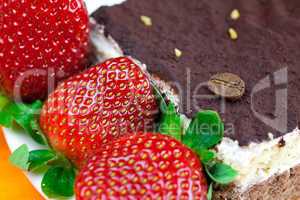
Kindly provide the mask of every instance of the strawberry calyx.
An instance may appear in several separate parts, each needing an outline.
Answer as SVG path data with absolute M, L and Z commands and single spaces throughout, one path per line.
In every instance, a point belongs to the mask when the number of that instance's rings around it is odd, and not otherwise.
M 167 135 L 171 136 L 180 141 L 182 140 L 182 136 L 183 128 L 181 124 L 181 119 L 179 115 L 177 114 L 175 106 L 173 103 L 169 103 L 167 106 L 165 111 L 163 112 L 166 113 L 162 115 L 161 120 L 158 131 L 159 133 L 163 133 Z
M 45 149 L 29 151 L 28 145 L 23 144 L 12 153 L 9 159 L 12 164 L 24 170 L 34 172 L 44 173 L 44 175 L 41 184 L 42 191 L 49 197 L 59 197 L 57 196 L 68 197 L 73 196 L 74 192 L 73 189 L 76 171 L 71 162 L 63 155 L 59 153 L 49 149 Z
M 217 159 L 216 152 L 214 151 L 214 147 L 221 142 L 224 136 L 224 125 L 218 113 L 212 110 L 204 110 L 200 111 L 194 116 L 185 132 L 183 123 L 184 123 L 173 102 L 169 102 L 163 99 L 164 94 L 159 94 L 159 100 L 160 104 L 161 116 L 158 130 L 161 134 L 165 134 L 175 138 L 180 141 L 195 152 L 199 157 L 205 169 L 210 185 L 207 197 L 208 200 L 212 199 L 213 187 L 214 184 L 228 184 L 234 181 L 238 174 L 238 172 L 229 165 L 226 164 Z
M 0 95 L 0 125 L 4 126 L 4 127 L 17 129 L 19 127 L 23 128 L 37 143 L 45 145 L 47 144 L 47 141 L 42 132 L 40 129 L 38 119 L 43 104 L 42 101 L 38 100 L 30 104 L 27 104 L 15 102 L 11 100 L 5 96 L 1 94 Z

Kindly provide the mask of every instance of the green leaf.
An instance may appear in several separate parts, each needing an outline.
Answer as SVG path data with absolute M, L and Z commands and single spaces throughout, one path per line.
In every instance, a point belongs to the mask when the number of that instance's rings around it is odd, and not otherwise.
M 56 154 L 54 151 L 50 150 L 34 150 L 30 152 L 29 153 L 28 146 L 24 144 L 14 151 L 10 157 L 9 158 L 10 162 L 16 166 L 24 170 L 35 170 L 41 167 L 43 167 L 47 166 L 47 162 L 51 160 L 56 158 Z
M 0 110 L 9 103 L 9 99 L 5 96 L 4 95 L 0 95 Z
M 24 170 L 27 170 L 29 166 L 28 159 L 29 161 L 29 150 L 27 145 L 23 144 L 18 148 L 10 155 L 9 160 L 12 164 Z
M 54 167 L 50 167 L 44 176 L 41 184 L 42 190 L 48 197 L 52 198 L 60 196 L 66 197 L 70 197 L 74 194 L 73 187 L 74 189 L 75 172 L 73 168 Z
M 30 162 L 29 169 L 31 170 L 35 170 L 41 167 L 42 167 L 46 166 L 48 161 L 55 158 L 56 156 L 55 152 L 54 152 L 51 150 L 34 150 L 29 153 L 29 164 Z
M 30 121 L 30 125 L 31 129 L 27 130 L 29 131 L 29 133 L 34 140 L 40 144 L 44 144 L 46 145 L 48 144 L 47 140 L 42 131 L 40 127 L 38 119 L 34 119 Z
M 47 143 L 44 137 L 39 128 L 38 122 L 38 118 L 40 110 L 42 106 L 42 102 L 38 100 L 39 101 L 36 101 L 31 104 L 25 104 L 12 102 L 8 102 L 4 105 L 0 111 L 0 125 L 11 128 L 12 126 L 14 121 L 21 127 L 37 142 L 41 144 L 45 144 Z
M 212 151 L 206 149 L 198 148 L 194 148 L 194 149 L 199 156 L 202 162 L 202 163 L 206 164 L 210 162 L 216 158 L 216 153 Z
M 0 125 L 5 126 L 3 127 L 11 128 L 13 124 L 13 116 L 9 113 L 5 111 L 0 111 Z
M 10 101 L 7 97 L 0 93 L 0 125 L 2 125 L 9 128 L 12 127 L 13 119 L 12 115 L 10 113 L 6 113 L 8 112 L 4 109 L 10 102 Z
M 41 142 L 39 137 L 37 135 L 36 137 L 36 132 L 37 131 L 33 130 L 32 124 L 37 124 L 37 117 L 42 106 L 42 102 L 38 101 L 37 101 L 30 105 L 20 104 L 14 104 L 16 103 L 11 104 L 11 105 L 10 109 L 13 114 L 15 121 L 32 136 L 33 136 L 34 139 L 37 138 L 39 143 Z
M 200 147 L 204 149 L 208 149 L 213 147 L 221 141 L 223 137 L 224 131 L 224 126 L 218 113 L 214 111 L 208 110 L 204 111 L 202 111 L 197 113 L 196 117 L 194 118 L 193 119 L 187 130 L 185 135 L 183 137 L 183 143 L 187 145 L 189 147 L 193 149 L 195 147 Z
M 164 113 L 162 114 L 159 128 L 159 132 L 173 137 L 177 139 L 177 140 L 181 140 L 182 130 L 181 119 L 177 112 L 174 104 L 170 102 L 166 109 Z
M 211 183 L 208 190 L 207 196 L 207 200 L 212 200 L 213 194 L 213 183 Z
M 213 167 L 206 166 L 206 171 L 210 178 L 215 182 L 221 184 L 228 184 L 235 180 L 238 174 L 236 170 L 234 170 L 231 166 L 221 163 L 217 163 L 212 166 Z

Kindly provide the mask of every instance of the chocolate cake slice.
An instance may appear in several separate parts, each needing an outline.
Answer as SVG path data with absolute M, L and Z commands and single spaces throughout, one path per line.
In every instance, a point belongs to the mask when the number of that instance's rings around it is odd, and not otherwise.
M 147 70 L 160 87 L 172 100 L 178 104 L 180 111 L 188 124 L 191 117 L 201 109 L 212 109 L 218 111 L 222 116 L 226 126 L 226 137 L 217 148 L 219 158 L 225 162 L 230 164 L 239 171 L 239 178 L 230 186 L 218 186 L 214 199 L 273 199 L 284 200 L 300 196 L 300 134 L 298 128 L 298 121 L 300 113 L 300 0 L 254 0 L 250 1 L 234 0 L 127 0 L 121 4 L 113 6 L 99 8 L 93 15 L 95 22 L 92 37 L 99 57 L 104 59 L 124 55 L 128 55 L 145 64 Z M 245 94 L 240 98 L 234 101 L 213 95 L 207 86 L 207 82 L 216 74 L 226 72 L 232 73 L 240 77 L 245 83 Z

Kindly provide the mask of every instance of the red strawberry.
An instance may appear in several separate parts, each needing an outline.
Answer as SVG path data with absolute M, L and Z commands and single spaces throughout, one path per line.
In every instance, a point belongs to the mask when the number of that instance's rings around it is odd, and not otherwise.
M 2 0 L 0 6 L 0 84 L 5 93 L 10 96 L 17 98 L 22 97 L 23 100 L 30 101 L 37 99 L 42 99 L 46 97 L 48 89 L 48 76 L 53 79 L 55 83 L 77 72 L 85 67 L 89 44 L 89 38 L 88 15 L 83 0 L 45 0 L 41 1 L 37 0 L 19 0 L 15 1 L 9 0 Z
M 40 118 L 40 124 L 42 129 L 48 138 L 53 148 L 64 154 L 71 160 L 78 165 L 85 161 L 87 157 L 95 152 L 102 144 L 110 142 L 126 133 L 140 131 L 144 131 L 153 121 L 158 108 L 157 107 L 156 100 L 149 81 L 141 69 L 128 58 L 123 57 L 109 60 L 63 82 L 49 97 L 42 110 Z
M 193 199 L 202 200 L 206 199 L 207 189 L 207 185 L 201 163 L 196 154 L 179 142 L 171 137 L 159 134 L 140 134 L 122 138 L 109 144 L 103 146 L 97 155 L 93 156 L 85 167 L 81 171 L 77 177 L 75 185 L 76 200 L 103 199 L 165 199 L 169 200 L 184 199 Z

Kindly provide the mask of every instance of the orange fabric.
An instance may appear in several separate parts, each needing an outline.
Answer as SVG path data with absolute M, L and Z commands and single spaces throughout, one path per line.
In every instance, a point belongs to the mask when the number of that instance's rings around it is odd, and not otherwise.
M 41 196 L 34 188 L 30 183 L 22 172 L 22 171 L 13 166 L 9 163 L 8 158 L 10 154 L 8 147 L 6 143 L 2 132 L 2 128 L 0 126 L 0 200 L 44 200 Z

